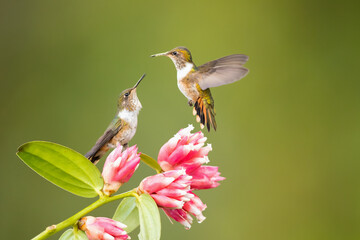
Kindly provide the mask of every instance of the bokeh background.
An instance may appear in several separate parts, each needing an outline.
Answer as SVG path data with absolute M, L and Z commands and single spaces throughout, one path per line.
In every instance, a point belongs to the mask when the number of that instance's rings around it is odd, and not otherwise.
M 49 225 L 58 223 L 91 203 L 94 199 L 83 199 L 64 191 L 41 178 L 15 156 L 18 145 L 35 139 L 53 141 L 85 153 L 103 132 L 115 114 L 117 97 L 122 90 L 131 87 L 145 71 L 147 76 L 139 87 L 138 94 L 143 106 L 136 135 L 131 143 L 138 144 L 141 151 L 155 157 L 163 143 L 179 130 L 191 123 L 199 130 L 186 99 L 177 89 L 175 68 L 170 60 L 165 58 L 150 59 L 149 55 L 183 45 L 192 51 L 194 62 L 199 65 L 211 60 L 234 53 L 242 53 L 251 56 L 247 66 L 251 73 L 239 82 L 212 90 L 217 112 L 218 132 L 205 133 L 214 150 L 209 155 L 212 165 L 218 165 L 223 176 L 227 178 L 218 188 L 198 193 L 209 208 L 204 213 L 207 218 L 202 224 L 194 223 L 192 229 L 187 231 L 178 223 L 172 225 L 162 213 L 162 239 L 244 239 L 249 240 L 360 239 L 360 153 L 359 36 L 359 3 L 355 1 L 287 1 L 281 0 L 225 1 L 37 1 L 0 1 L 0 41 L 1 163 L 0 222 L 2 239 L 30 239 Z M 155 172 L 143 165 L 123 190 L 134 188 L 142 178 Z M 92 215 L 111 217 L 117 203 L 97 209 Z M 59 239 L 59 233 L 49 239 Z

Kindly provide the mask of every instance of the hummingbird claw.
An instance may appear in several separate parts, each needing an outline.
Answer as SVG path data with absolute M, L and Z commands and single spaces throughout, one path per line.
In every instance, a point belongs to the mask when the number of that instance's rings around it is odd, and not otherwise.
M 121 145 L 123 146 L 123 150 L 126 150 L 128 147 L 129 146 L 127 142 L 126 144 Z
M 188 104 L 191 108 L 193 106 L 193 102 L 194 101 L 190 100 L 189 99 Z

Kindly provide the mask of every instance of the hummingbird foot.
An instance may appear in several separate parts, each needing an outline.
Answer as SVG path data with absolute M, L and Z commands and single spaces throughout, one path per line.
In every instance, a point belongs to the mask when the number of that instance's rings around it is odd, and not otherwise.
M 128 147 L 129 146 L 127 142 L 126 144 L 121 145 L 123 146 L 123 150 L 126 150 Z
M 188 104 L 191 108 L 192 107 L 194 103 L 191 99 L 190 101 L 189 99 Z

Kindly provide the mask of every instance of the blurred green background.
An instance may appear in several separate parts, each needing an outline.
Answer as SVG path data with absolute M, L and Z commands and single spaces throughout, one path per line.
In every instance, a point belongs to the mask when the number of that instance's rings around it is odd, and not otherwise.
M 122 90 L 131 87 L 145 71 L 147 76 L 139 87 L 138 94 L 143 106 L 136 135 L 131 143 L 138 144 L 141 151 L 155 157 L 163 143 L 179 130 L 191 123 L 199 130 L 186 99 L 177 88 L 175 68 L 170 60 L 165 58 L 150 59 L 149 55 L 167 50 L 180 45 L 188 47 L 192 51 L 194 62 L 198 65 L 229 54 L 242 53 L 251 56 L 247 66 L 251 73 L 239 82 L 212 90 L 217 112 L 218 132 L 205 133 L 213 147 L 210 157 L 211 165 L 218 165 L 223 176 L 227 178 L 218 188 L 198 193 L 208 206 L 204 213 L 207 218 L 202 224 L 194 223 L 192 229 L 186 232 L 180 224 L 173 224 L 162 214 L 162 239 L 225 239 L 268 240 L 339 239 L 360 239 L 360 131 L 359 58 L 360 54 L 359 5 L 357 1 L 286 1 L 282 0 L 222 1 L 12 1 L 0 1 L 0 36 L 1 163 L 1 239 L 30 239 L 49 225 L 58 223 L 91 203 L 94 199 L 83 199 L 64 191 L 41 178 L 15 156 L 18 145 L 31 140 L 49 140 L 68 146 L 82 153 L 86 153 L 105 129 L 115 114 L 117 97 Z M 154 173 L 143 164 L 124 189 L 134 188 L 143 177 Z M 118 204 L 111 204 L 95 211 L 93 215 L 110 217 Z M 49 239 L 59 239 L 59 233 Z

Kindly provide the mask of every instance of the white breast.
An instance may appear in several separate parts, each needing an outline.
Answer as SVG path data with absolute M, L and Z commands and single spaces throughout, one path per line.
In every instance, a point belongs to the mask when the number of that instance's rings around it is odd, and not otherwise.
M 183 85 L 181 81 L 176 82 L 178 83 L 178 87 L 182 94 L 187 98 L 189 99 L 187 100 L 191 100 L 191 97 L 187 95 L 187 92 L 185 88 L 184 83 Z
M 190 100 L 191 100 L 191 97 L 187 95 L 187 92 L 183 83 L 182 84 L 182 79 L 188 75 L 189 73 L 193 68 L 193 64 L 191 63 L 186 63 L 184 68 L 178 69 L 177 70 L 177 82 L 179 90 L 183 93 L 182 94 Z
M 179 81 L 185 77 L 192 69 L 193 68 L 193 64 L 192 63 L 188 63 L 188 62 L 184 65 L 186 66 L 180 69 L 177 69 L 177 80 Z
M 124 109 L 120 111 L 118 115 L 119 117 L 120 118 L 127 122 L 132 128 L 137 126 L 137 116 L 139 112 L 140 111 L 129 111 L 125 109 Z
M 126 130 L 123 130 L 121 136 L 119 136 L 118 140 L 120 144 L 125 144 L 129 142 L 134 136 L 136 132 L 137 126 L 137 116 L 139 112 L 140 109 L 139 109 L 135 111 L 129 111 L 125 109 L 124 109 L 120 111 L 118 115 L 119 117 L 130 125 L 130 128 L 126 128 Z

